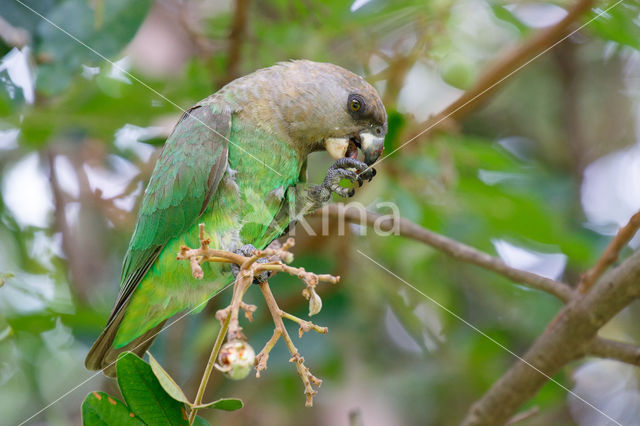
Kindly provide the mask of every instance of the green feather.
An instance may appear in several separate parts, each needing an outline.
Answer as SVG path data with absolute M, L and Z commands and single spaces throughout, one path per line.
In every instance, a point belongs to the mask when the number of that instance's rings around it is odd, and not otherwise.
M 229 137 L 233 143 L 229 144 L 228 163 L 230 168 L 235 171 L 233 178 L 227 173 L 213 195 L 210 206 L 198 220 L 191 220 L 190 228 L 169 240 L 148 272 L 139 284 L 132 296 L 114 342 L 115 347 L 123 346 L 176 313 L 186 309 L 191 309 L 204 302 L 214 295 L 231 280 L 230 268 L 215 264 L 205 265 L 205 277 L 202 281 L 193 279 L 189 263 L 176 261 L 176 255 L 181 245 L 198 246 L 198 222 L 204 222 L 207 233 L 211 236 L 213 248 L 233 249 L 245 244 L 252 244 L 261 249 L 279 235 L 280 230 L 267 234 L 268 227 L 281 207 L 283 201 L 277 199 L 269 200 L 264 195 L 280 187 L 288 187 L 297 181 L 301 164 L 296 155 L 288 145 L 234 118 Z M 163 236 L 176 229 L 175 224 L 187 223 L 186 215 L 193 207 L 183 205 L 184 210 L 168 208 L 162 210 L 162 218 L 170 223 L 159 224 L 156 233 Z M 262 159 L 271 167 L 277 168 L 279 176 L 251 156 Z M 197 193 L 198 186 L 189 186 L 189 194 Z M 176 184 L 172 186 L 176 191 L 182 185 Z M 181 211 L 185 211 L 184 218 L 180 216 Z

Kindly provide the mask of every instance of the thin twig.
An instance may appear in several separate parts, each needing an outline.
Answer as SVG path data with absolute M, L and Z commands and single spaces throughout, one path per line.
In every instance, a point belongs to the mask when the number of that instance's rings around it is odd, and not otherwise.
M 231 317 L 229 314 L 222 324 L 216 339 L 207 363 L 195 398 L 194 405 L 198 406 L 202 404 L 204 393 L 209 382 L 210 376 L 214 368 L 215 363 L 219 353 L 228 329 Z M 189 425 L 192 425 L 196 417 L 198 409 L 194 407 L 190 412 L 188 420 Z
M 66 215 L 66 198 L 60 186 L 57 175 L 55 165 L 55 159 L 56 153 L 50 148 L 46 153 L 49 170 L 49 180 L 55 206 L 55 211 L 54 215 L 56 230 L 60 232 L 62 237 L 61 246 L 67 260 L 69 275 L 69 279 L 74 295 L 83 302 L 87 300 L 87 287 L 88 277 L 81 253 L 79 249 L 80 246 L 70 227 Z
M 250 5 L 250 0 L 236 0 L 235 3 L 232 26 L 229 35 L 228 45 L 227 66 L 226 75 L 220 85 L 227 83 L 238 77 L 242 50 L 245 39 Z
M 597 357 L 617 360 L 632 365 L 640 366 L 640 347 L 630 343 L 622 342 L 599 337 L 596 337 L 587 347 L 585 353 L 588 356 L 593 356 Z
M 246 340 L 246 338 L 242 333 L 242 328 L 239 326 L 238 313 L 242 303 L 242 298 L 251 285 L 253 281 L 254 276 L 252 271 L 241 269 L 236 279 L 236 283 L 234 287 L 234 293 L 230 307 L 230 311 L 229 315 L 230 319 L 230 323 L 228 340 L 230 341 L 235 339 Z
M 267 369 L 267 363 L 269 356 L 270 352 L 273 348 L 277 342 L 281 335 L 280 328 L 276 327 L 272 336 L 267 342 L 261 351 L 256 357 L 256 377 L 259 378 L 262 371 Z
M 640 212 L 636 212 L 630 219 L 626 225 L 619 229 L 616 235 L 611 241 L 601 256 L 593 267 L 583 275 L 578 288 L 579 292 L 583 294 L 589 290 L 598 279 L 613 263 L 617 261 L 620 252 L 634 236 L 640 227 Z
M 223 340 L 226 336 L 232 352 L 239 342 L 243 348 L 250 349 L 249 353 L 253 354 L 253 349 L 246 343 L 246 339 L 239 324 L 239 309 L 244 310 L 246 318 L 251 320 L 256 307 L 243 302 L 243 296 L 251 286 L 255 277 L 264 272 L 278 273 L 283 272 L 299 277 L 306 285 L 302 293 L 309 300 L 310 316 L 320 311 L 322 303 L 314 288 L 321 282 L 337 283 L 340 278 L 325 274 L 321 275 L 308 272 L 303 268 L 295 268 L 282 263 L 293 261 L 293 255 L 288 250 L 294 246 L 294 241 L 291 237 L 282 245 L 276 242 L 266 249 L 256 251 L 250 256 L 244 256 L 222 250 L 217 250 L 209 248 L 210 240 L 205 236 L 204 225 L 200 223 L 199 230 L 200 248 L 194 249 L 182 245 L 177 256 L 178 260 L 189 261 L 193 276 L 198 279 L 202 279 L 204 274 L 201 266 L 202 262 L 221 262 L 234 264 L 240 266 L 234 285 L 234 292 L 229 306 L 216 312 L 216 316 L 223 324 L 212 350 L 193 405 L 189 417 L 190 425 L 195 419 L 198 407 L 202 405 L 202 399 L 213 368 L 216 367 L 227 374 L 238 375 L 246 374 L 247 361 L 255 365 L 257 378 L 267 366 L 267 360 L 270 352 L 280 337 L 284 340 L 292 356 L 291 361 L 295 363 L 298 373 L 304 383 L 307 406 L 312 406 L 315 391 L 312 385 L 319 386 L 323 382 L 311 374 L 287 332 L 282 319 L 286 318 L 297 323 L 300 327 L 299 334 L 313 330 L 324 335 L 329 330 L 282 311 L 278 306 L 266 280 L 260 286 L 275 325 L 274 333 L 263 349 L 253 361 L 253 356 L 228 356 L 221 362 L 222 366 L 216 365 L 216 360 L 220 355 Z M 266 258 L 266 262 L 258 262 Z
M 317 214 L 325 214 L 359 224 L 363 221 L 367 225 L 371 227 L 379 227 L 380 230 L 387 231 L 397 230 L 400 235 L 419 241 L 431 246 L 456 259 L 474 264 L 502 275 L 516 282 L 532 288 L 544 291 L 557 297 L 566 303 L 573 297 L 574 292 L 567 284 L 532 273 L 511 267 L 501 260 L 469 246 L 424 228 L 406 219 L 401 218 L 394 222 L 394 218 L 371 212 L 363 212 L 359 210 L 345 208 L 344 204 L 332 204 L 318 211 Z
M 300 327 L 299 332 L 299 336 L 302 337 L 302 334 L 311 330 L 313 330 L 321 334 L 325 334 L 328 332 L 328 328 L 319 326 L 309 321 L 303 320 L 293 315 L 283 311 L 281 311 L 281 317 L 285 318 L 297 323 Z
M 573 7 L 569 8 L 564 18 L 555 25 L 537 32 L 524 42 L 509 50 L 492 62 L 491 66 L 487 68 L 477 80 L 472 88 L 467 91 L 441 112 L 427 120 L 422 128 L 426 128 L 430 131 L 423 131 L 412 137 L 411 139 L 426 135 L 437 128 L 437 124 L 447 120 L 459 121 L 489 98 L 498 87 L 502 87 L 500 83 L 533 58 L 558 43 L 567 33 L 577 20 L 587 12 L 593 3 L 593 0 L 579 0 Z
M 537 406 L 532 407 L 532 408 L 517 414 L 509 420 L 506 424 L 507 425 L 512 425 L 532 417 L 539 413 L 539 411 L 540 411 L 538 406 Z
M 545 383 L 567 364 L 584 356 L 585 350 L 596 335 L 599 329 L 638 297 L 638 282 L 640 282 L 640 252 L 637 251 L 618 266 L 609 270 L 594 285 L 592 289 L 581 297 L 574 298 L 560 311 L 545 330 L 519 360 L 472 406 L 462 424 L 467 426 L 476 425 L 493 425 L 505 423 L 521 405 L 534 396 Z M 588 401 L 580 399 L 602 417 L 603 421 L 607 420 L 608 416 Z M 607 354 L 612 355 L 615 351 L 604 352 L 604 345 L 596 341 L 593 351 L 601 351 L 601 355 Z M 607 351 L 611 349 L 612 344 L 607 344 Z
M 304 365 L 304 359 L 299 353 L 288 333 L 282 320 L 283 313 L 278 306 L 267 282 L 265 282 L 259 285 L 276 327 L 274 335 L 268 343 L 271 349 L 278 337 L 282 337 L 285 341 L 292 357 L 289 362 L 294 362 L 299 376 L 303 382 L 305 390 L 306 400 L 305 406 L 310 407 L 313 405 L 313 396 L 318 392 L 313 389 L 312 384 L 319 387 L 323 382 L 311 374 L 310 370 Z M 256 359 L 258 365 L 263 365 L 266 369 L 266 360 L 262 362 L 260 355 Z M 266 353 L 262 356 L 268 357 L 268 352 L 263 350 L 261 354 Z

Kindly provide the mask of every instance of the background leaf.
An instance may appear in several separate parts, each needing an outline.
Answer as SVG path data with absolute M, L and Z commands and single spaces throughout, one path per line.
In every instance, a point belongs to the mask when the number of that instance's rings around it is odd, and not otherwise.
M 640 2 L 636 0 L 632 0 L 623 2 L 605 13 L 597 19 L 590 23 L 589 28 L 601 37 L 608 40 L 640 50 L 640 28 L 638 24 L 638 17 L 640 13 Z M 607 6 L 594 9 L 593 16 L 603 13 Z
M 46 16 L 49 20 L 82 42 L 78 42 L 48 22 L 40 21 L 38 28 L 38 35 L 42 42 L 35 53 L 46 61 L 40 68 L 36 85 L 40 91 L 50 95 L 58 93 L 65 89 L 76 75 L 80 73 L 82 65 L 102 65 L 103 61 L 93 50 L 106 58 L 113 59 L 134 36 L 147 13 L 151 4 L 151 0 L 102 0 L 94 2 L 88 2 L 81 0 L 65 0 L 50 11 Z
M 500 83 L 485 101 L 472 103 L 473 113 L 423 134 L 428 117 L 441 111 L 463 92 L 446 82 L 465 88 L 537 33 L 561 19 L 574 2 L 458 0 L 346 1 L 22 0 L 122 66 L 183 109 L 190 107 L 234 78 L 294 57 L 336 63 L 370 80 L 382 97 L 390 119 L 384 155 L 408 143 L 378 165 L 375 180 L 361 187 L 353 200 L 383 214 L 390 213 L 379 202 L 393 202 L 404 217 L 498 257 L 502 246 L 516 247 L 547 267 L 546 254 L 562 259 L 557 278 L 573 285 L 602 252 L 614 231 L 638 209 L 636 183 L 639 158 L 640 62 L 638 55 L 640 1 L 626 0 Z M 115 301 L 123 258 L 134 228 L 139 204 L 162 144 L 183 112 L 137 82 L 115 74 L 112 66 L 13 0 L 0 0 L 0 18 L 30 35 L 21 49 L 0 38 L 0 271 L 15 274 L 0 289 L 0 409 L 3 424 L 18 424 L 90 376 L 82 365 L 86 351 L 103 328 Z M 326 381 L 313 410 L 304 409 L 299 380 L 283 344 L 273 348 L 267 375 L 236 382 L 215 379 L 211 399 L 240 394 L 246 407 L 238 411 L 203 410 L 198 414 L 216 424 L 254 424 L 258 415 L 262 426 L 347 423 L 347 411 L 359 407 L 364 423 L 457 425 L 470 405 L 514 362 L 511 356 L 365 260 L 356 250 L 366 253 L 515 352 L 524 352 L 560 308 L 559 301 L 472 265 L 463 264 L 410 239 L 380 235 L 357 226 L 329 224 L 324 233 L 321 219 L 310 218 L 316 237 L 296 228 L 296 266 L 343 277 L 339 286 L 317 287 L 324 304 L 317 321 L 331 330 L 327 336 L 307 334 L 297 343 L 313 373 Z M 187 396 L 194 394 L 219 326 L 213 314 L 229 302 L 229 291 L 214 297 L 201 314 L 187 316 L 161 333 L 150 350 Z M 586 406 L 569 410 L 565 391 L 550 383 L 528 404 L 541 410 L 529 423 L 567 426 L 598 421 Z M 38 424 L 75 424 L 85 395 L 96 388 L 113 393 L 113 384 L 104 380 L 65 397 L 32 420 Z M 300 317 L 308 315 L 298 280 L 278 274 L 270 284 L 283 308 Z M 274 333 L 258 291 L 250 289 L 246 301 L 260 306 L 254 322 L 241 324 L 256 349 Z M 612 337 L 640 343 L 640 310 L 632 305 L 604 330 Z M 309 183 L 321 182 L 332 160 L 322 152 L 309 157 Z M 622 405 L 616 392 L 601 392 L 602 380 L 589 381 L 599 406 Z M 616 2 L 598 1 L 571 28 L 577 28 Z M 640 391 L 627 373 L 616 376 L 629 396 Z M 246 26 L 235 32 L 236 5 L 246 5 Z M 576 385 L 568 369 L 554 378 L 569 388 Z M 610 370 L 591 369 L 614 380 Z

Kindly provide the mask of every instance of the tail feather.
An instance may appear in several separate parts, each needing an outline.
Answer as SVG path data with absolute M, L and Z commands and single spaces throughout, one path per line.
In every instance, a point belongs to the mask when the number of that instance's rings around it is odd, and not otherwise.
M 91 348 L 85 360 L 85 365 L 88 370 L 102 370 L 104 374 L 110 377 L 116 377 L 116 372 L 115 363 L 121 353 L 128 351 L 142 357 L 147 350 L 151 345 L 167 320 L 165 320 L 124 346 L 119 348 L 114 348 L 113 343 L 124 314 L 125 309 L 121 309 L 118 313 L 108 324 Z

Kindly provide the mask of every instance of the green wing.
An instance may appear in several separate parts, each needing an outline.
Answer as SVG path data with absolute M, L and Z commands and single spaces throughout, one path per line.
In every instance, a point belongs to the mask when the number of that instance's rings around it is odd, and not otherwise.
M 228 105 L 204 104 L 193 107 L 183 115 L 164 146 L 144 195 L 137 223 L 123 265 L 121 280 L 121 288 L 105 329 L 93 346 L 87 357 L 87 365 L 99 363 L 111 346 L 128 301 L 137 286 L 169 240 L 180 235 L 191 227 L 208 206 L 227 167 L 228 151 L 228 140 L 231 128 L 231 110 Z
M 123 265 L 121 280 L 121 290 L 114 308 L 114 314 L 120 305 L 133 291 L 166 243 L 172 238 L 178 236 L 191 227 L 206 208 L 220 181 L 227 167 L 228 141 L 231 125 L 231 110 L 227 107 L 216 112 L 216 106 L 206 105 L 194 107 L 185 113 L 168 139 L 158 160 L 144 195 L 137 223 Z

